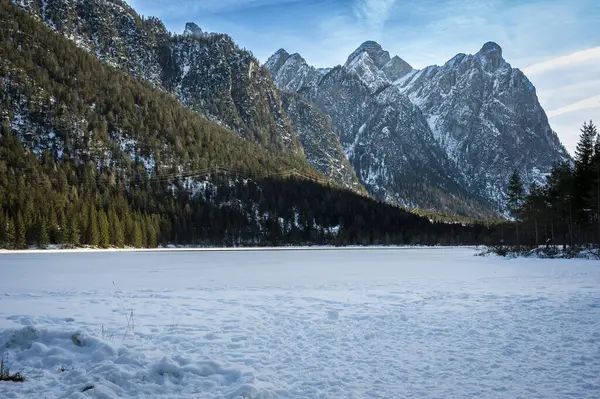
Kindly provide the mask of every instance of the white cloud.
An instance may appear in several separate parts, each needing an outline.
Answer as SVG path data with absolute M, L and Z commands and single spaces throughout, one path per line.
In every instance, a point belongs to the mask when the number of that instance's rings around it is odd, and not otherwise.
M 600 120 L 600 69 L 597 65 L 600 61 L 600 47 L 593 47 L 588 49 L 558 56 L 532 65 L 523 69 L 538 89 L 538 95 L 540 102 L 547 112 L 551 125 L 558 133 L 565 146 L 569 151 L 573 152 L 577 143 L 581 124 L 591 119 Z
M 568 113 L 596 108 L 600 108 L 600 94 L 568 105 L 557 109 L 552 110 L 547 113 L 549 117 L 554 117 Z
M 527 75 L 533 75 L 558 69 L 568 68 L 582 63 L 586 63 L 592 61 L 600 61 L 600 47 L 593 48 L 577 52 L 545 61 L 528 67 L 523 70 Z
M 396 0 L 358 0 L 354 7 L 354 11 L 357 18 L 365 23 L 369 27 L 373 29 L 380 30 L 382 29 L 385 23 L 389 18 Z

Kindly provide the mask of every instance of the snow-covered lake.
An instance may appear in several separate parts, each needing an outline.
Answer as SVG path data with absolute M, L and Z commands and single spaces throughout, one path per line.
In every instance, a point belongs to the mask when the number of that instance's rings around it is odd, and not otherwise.
M 0 382 L 0 398 L 79 397 L 116 398 L 130 397 L 259 398 L 600 398 L 600 262 L 580 260 L 514 260 L 475 257 L 473 249 L 364 250 L 237 252 L 179 252 L 0 254 L 0 348 L 13 371 L 22 369 L 28 380 L 23 384 Z

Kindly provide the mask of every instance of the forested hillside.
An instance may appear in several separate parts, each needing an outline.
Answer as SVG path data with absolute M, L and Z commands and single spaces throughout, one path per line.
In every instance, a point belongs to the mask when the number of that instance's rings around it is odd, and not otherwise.
M 228 35 L 221 34 L 199 35 L 172 35 L 158 18 L 143 18 L 124 2 L 119 0 L 91 0 L 74 2 L 67 0 L 19 0 L 13 1 L 55 32 L 70 39 L 76 44 L 105 63 L 139 79 L 147 81 L 175 95 L 184 105 L 225 126 L 247 139 L 262 146 L 281 151 L 301 152 L 300 145 L 280 104 L 277 91 L 266 72 L 259 68 L 258 60 L 249 52 L 239 48 Z
M 488 229 L 482 226 L 436 223 L 394 207 L 331 185 L 294 152 L 281 153 L 262 148 L 188 109 L 167 93 L 109 66 L 54 32 L 8 1 L 1 1 L 0 8 L 3 22 L 0 26 L 1 125 L 0 140 L 0 245 L 7 248 L 23 248 L 33 244 L 63 243 L 73 245 L 153 247 L 159 244 L 229 245 L 332 244 L 477 243 L 485 240 Z

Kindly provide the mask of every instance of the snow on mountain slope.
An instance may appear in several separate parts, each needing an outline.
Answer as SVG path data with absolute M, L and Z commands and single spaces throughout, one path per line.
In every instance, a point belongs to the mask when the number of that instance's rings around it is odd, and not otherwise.
M 568 160 L 569 156 L 556 135 L 550 128 L 546 115 L 538 101 L 534 87 L 523 73 L 506 62 L 502 56 L 502 49 L 495 42 L 485 44 L 476 55 L 459 54 L 442 66 L 431 66 L 395 84 L 424 112 L 435 138 L 461 172 L 470 190 L 488 198 L 498 204 L 503 204 L 508 177 L 514 168 L 521 172 L 526 183 L 541 183 L 555 162 Z
M 364 192 L 364 188 L 360 184 L 356 175 L 342 150 L 338 134 L 334 129 L 328 116 L 323 113 L 317 106 L 294 93 L 288 92 L 281 93 L 283 107 L 291 121 L 294 129 L 297 133 L 305 152 L 308 162 L 318 171 L 340 183 L 344 186 L 358 192 Z
M 413 179 L 452 195 L 449 187 L 463 187 L 472 201 L 492 204 L 498 211 L 505 207 L 507 180 L 513 169 L 520 171 L 526 184 L 540 183 L 555 163 L 569 160 L 569 156 L 550 126 L 544 111 L 538 102 L 534 87 L 520 70 L 511 67 L 502 57 L 502 49 L 495 43 L 488 43 L 475 55 L 458 54 L 443 66 L 433 66 L 417 71 L 397 56 L 393 58 L 375 42 L 367 41 L 351 54 L 344 66 L 319 75 L 298 56 L 294 61 L 285 58 L 286 52 L 281 50 L 266 63 L 280 89 L 295 91 L 319 105 L 332 119 L 341 136 L 341 141 L 357 173 L 364 183 L 383 198 L 394 198 L 401 203 L 413 202 L 388 183 L 383 163 L 392 167 L 398 175 L 393 179 L 405 182 Z M 377 127 L 392 133 L 390 137 L 400 137 L 407 142 L 383 159 L 378 153 L 394 147 L 370 134 L 368 138 L 364 133 L 371 125 L 368 118 L 388 113 L 394 108 L 401 111 L 401 124 L 394 127 L 381 125 Z M 406 159 L 423 159 L 429 167 L 444 171 L 434 178 L 420 168 L 415 176 L 406 173 Z M 326 82 L 331 75 L 336 74 L 336 86 L 348 89 L 343 96 L 336 96 Z M 367 165 L 353 161 L 358 143 L 366 150 L 360 157 L 368 157 Z M 307 76 L 305 71 L 311 71 L 311 79 L 296 79 L 298 75 Z M 417 206 L 425 206 L 422 195 L 418 195 Z M 278 68 L 278 64 L 285 65 L 285 74 Z M 366 86 L 366 91 L 359 88 L 361 83 Z M 370 100 L 378 103 L 369 107 Z
M 379 44 L 373 41 L 367 41 L 357 48 L 348 58 L 344 66 L 345 69 L 356 74 L 370 87 L 372 91 L 376 91 L 401 78 L 412 71 L 413 69 L 409 64 L 397 56 L 391 58 L 389 52 L 385 51 Z
M 323 74 L 311 67 L 300 57 L 281 50 L 268 60 L 266 65 L 280 89 L 294 91 L 315 104 L 330 116 L 343 148 L 358 177 L 370 193 L 380 199 L 410 207 L 434 209 L 445 212 L 467 214 L 482 216 L 491 214 L 482 198 L 473 198 L 454 177 L 458 173 L 436 142 L 421 112 L 377 67 L 397 63 L 377 45 L 368 42 L 350 56 L 345 66 L 334 68 Z M 401 76 L 397 72 L 393 78 Z M 407 67 L 405 74 L 410 73 Z

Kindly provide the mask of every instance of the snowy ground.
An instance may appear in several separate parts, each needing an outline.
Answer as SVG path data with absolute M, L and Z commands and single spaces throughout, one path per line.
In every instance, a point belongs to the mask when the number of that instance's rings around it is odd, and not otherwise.
M 431 249 L 247 252 L 176 252 L 0 254 L 0 348 L 13 371 L 22 369 L 28 380 L 23 384 L 0 382 L 0 398 L 119 397 L 276 398 L 600 398 L 600 262 L 577 260 L 504 259 L 475 257 L 473 249 Z

